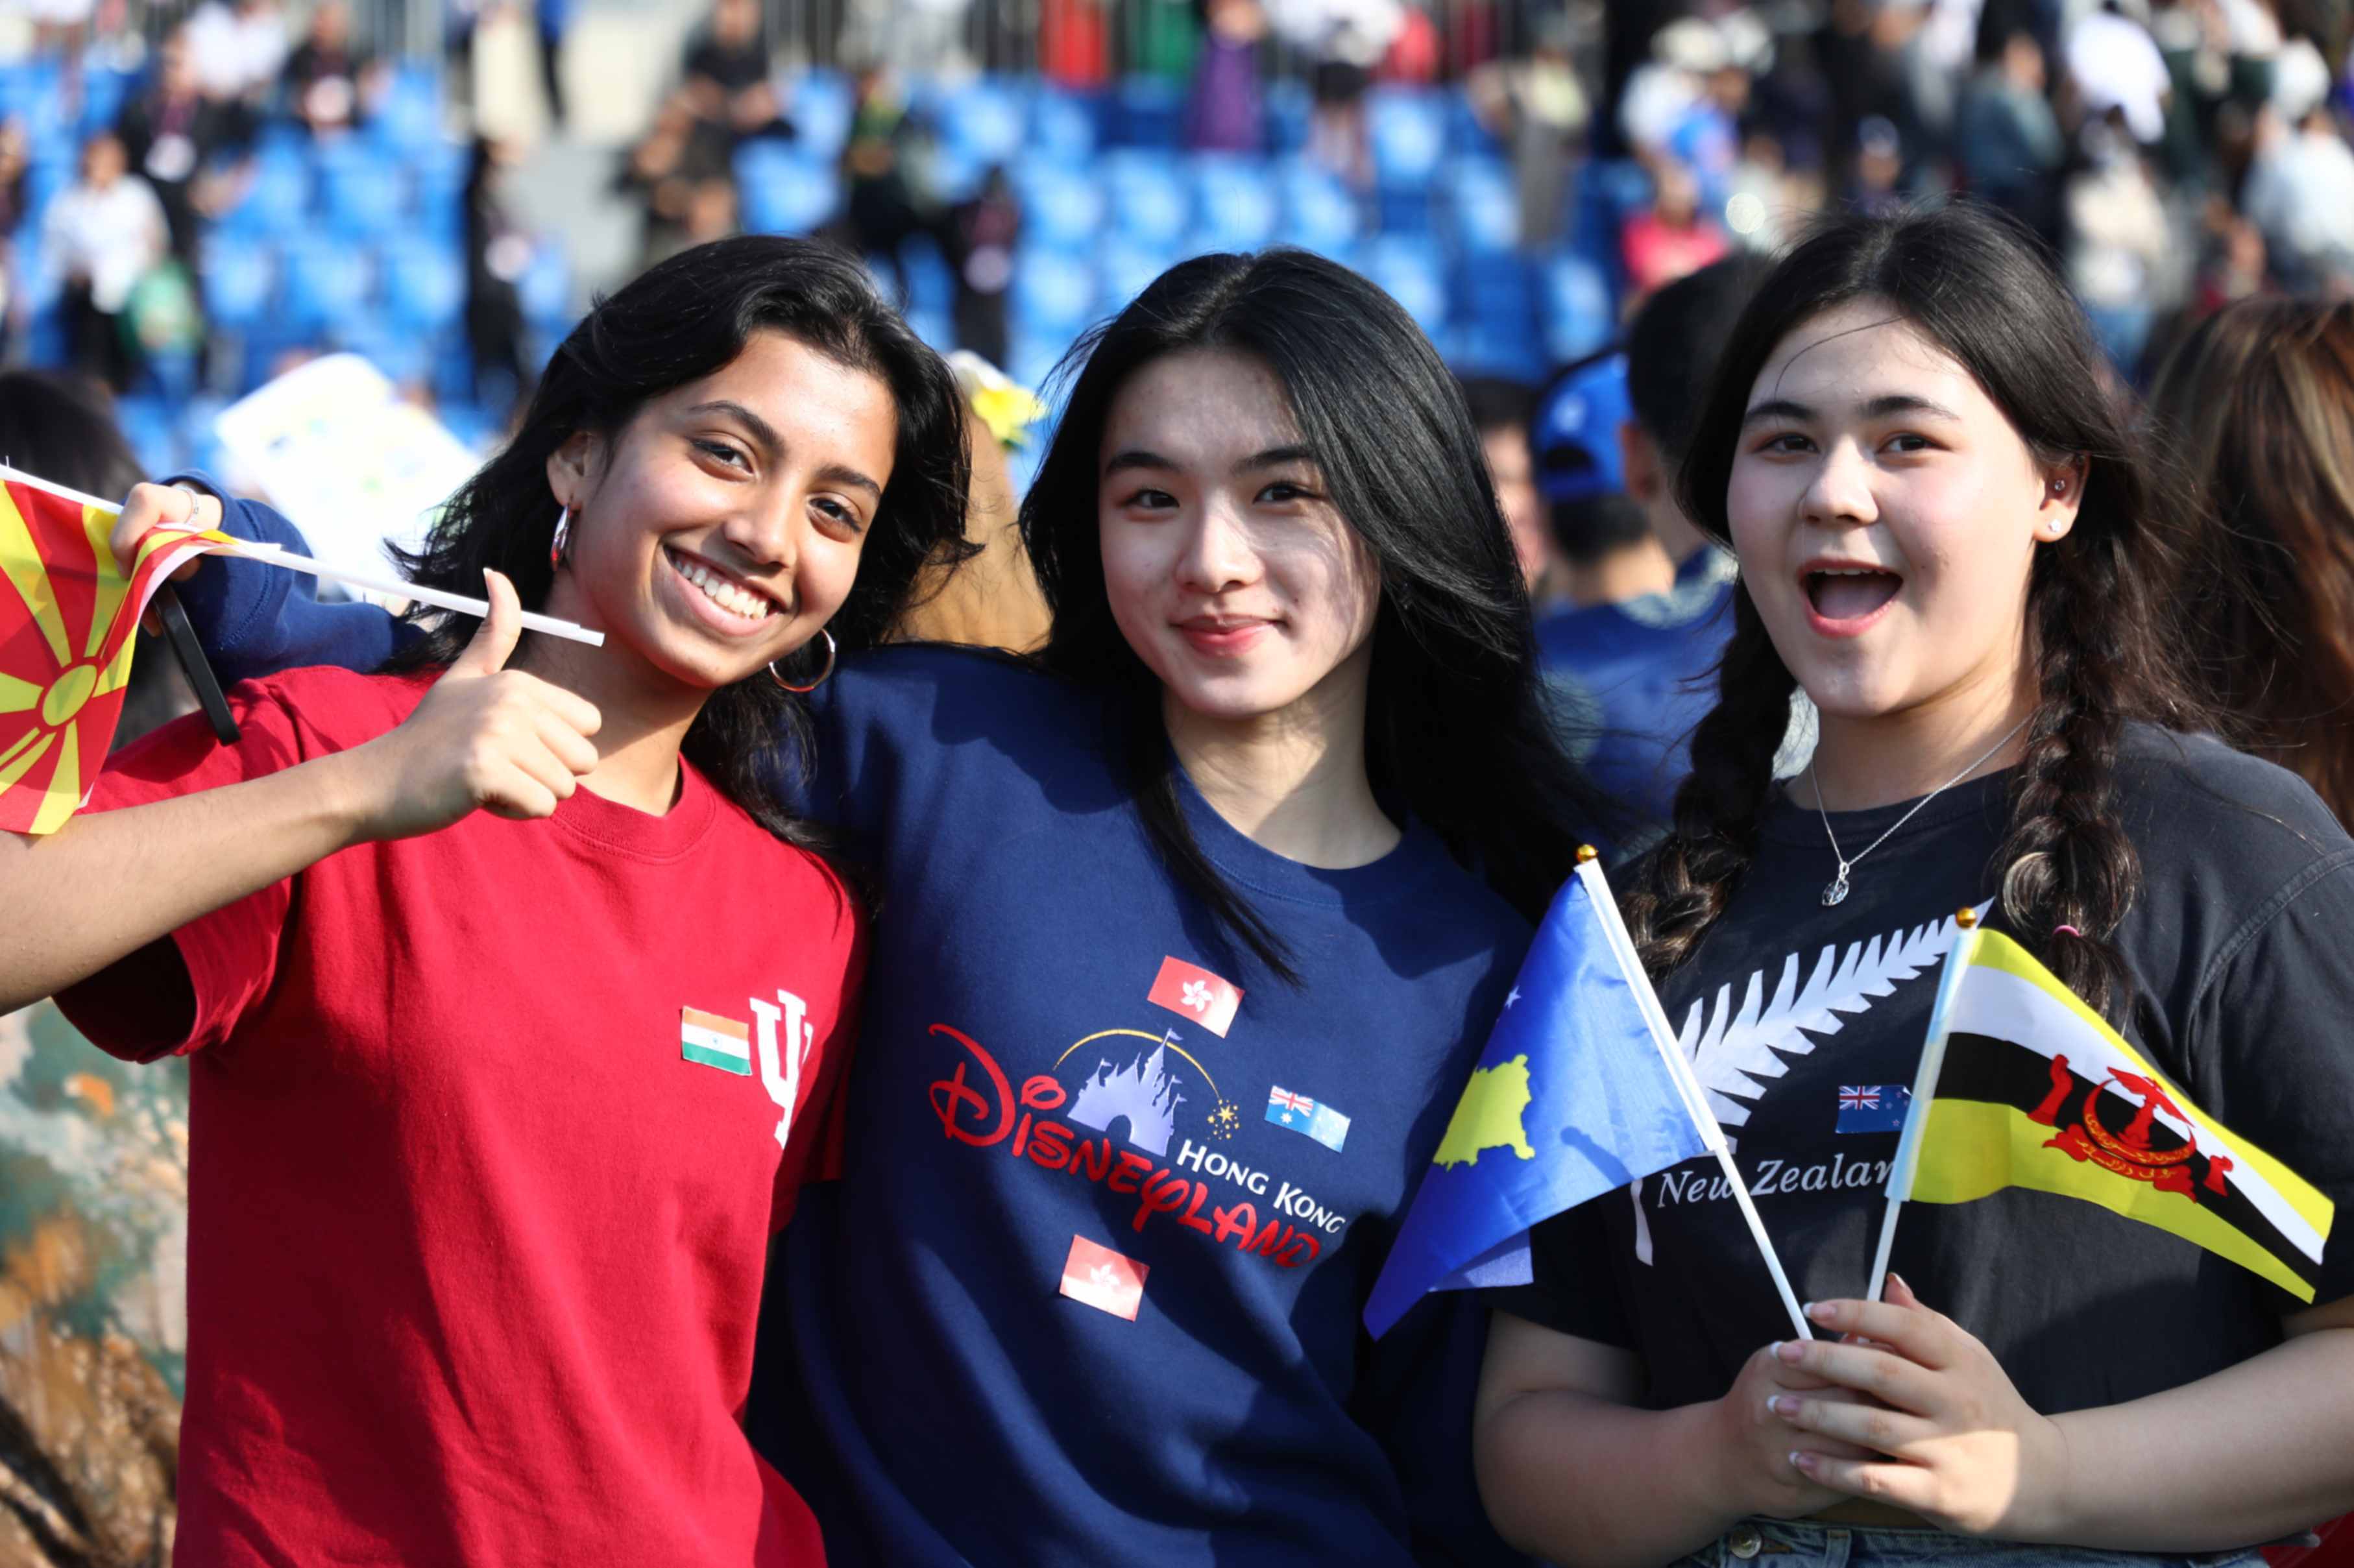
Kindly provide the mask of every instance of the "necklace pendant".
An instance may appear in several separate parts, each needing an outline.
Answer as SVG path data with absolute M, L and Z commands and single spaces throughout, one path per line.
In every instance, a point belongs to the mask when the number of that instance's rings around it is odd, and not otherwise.
M 1850 892 L 1850 885 L 1845 867 L 1842 867 L 1833 882 L 1827 885 L 1822 892 L 1820 902 L 1826 907 L 1838 906 L 1846 899 Z

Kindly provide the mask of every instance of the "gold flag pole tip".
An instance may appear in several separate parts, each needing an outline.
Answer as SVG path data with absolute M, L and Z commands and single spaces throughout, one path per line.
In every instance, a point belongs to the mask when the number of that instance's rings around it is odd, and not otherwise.
M 1581 864 L 1592 863 L 1598 859 L 1598 853 L 1595 846 L 1588 844 L 1581 844 L 1575 852 L 1575 861 Z
M 1956 916 L 1958 927 L 1964 930 L 1974 929 L 1978 923 L 1978 916 L 1975 907 L 1964 906 Z

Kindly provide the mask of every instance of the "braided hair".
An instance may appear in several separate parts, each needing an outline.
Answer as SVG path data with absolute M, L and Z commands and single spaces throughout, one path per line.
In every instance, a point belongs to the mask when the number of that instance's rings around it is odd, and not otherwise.
M 2130 979 L 2112 938 L 2140 886 L 2140 863 L 2115 815 L 2115 764 L 2128 718 L 2191 728 L 2198 717 L 2168 658 L 2151 583 L 2163 577 L 2143 461 L 2089 327 L 2038 241 L 2011 219 L 1972 203 L 1881 217 L 1834 216 L 1786 256 L 1762 283 L 1726 344 L 1679 479 L 1687 514 L 1719 540 L 1729 540 L 1726 494 L 1741 426 L 1755 377 L 1791 330 L 1855 300 L 1880 301 L 1969 371 L 2042 464 L 2081 463 L 2084 476 L 2076 524 L 2063 539 L 2037 546 L 2028 588 L 2026 632 L 2039 684 L 2009 796 L 2008 825 L 1989 869 L 2003 920 L 2044 964 L 2097 1011 L 2120 1011 L 2130 998 Z M 1693 734 L 1691 773 L 1676 798 L 1672 830 L 1630 892 L 1625 913 L 1640 957 L 1655 978 L 1681 964 L 1725 909 L 1754 857 L 1795 684 L 1744 584 L 1734 590 L 1734 630 L 1718 671 L 1719 702 Z

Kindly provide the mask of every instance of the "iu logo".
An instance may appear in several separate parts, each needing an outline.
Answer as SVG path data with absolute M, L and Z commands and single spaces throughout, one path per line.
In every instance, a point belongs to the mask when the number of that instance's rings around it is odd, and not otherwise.
M 781 1007 L 757 998 L 748 1000 L 756 1017 L 758 1052 L 760 1075 L 767 1093 L 782 1111 L 774 1134 L 780 1147 L 787 1145 L 798 1099 L 802 1069 L 813 1049 L 813 1026 L 806 1021 L 807 1004 L 795 994 L 780 990 L 776 993 Z M 783 1039 L 781 1048 L 779 1038 L 780 1022 Z

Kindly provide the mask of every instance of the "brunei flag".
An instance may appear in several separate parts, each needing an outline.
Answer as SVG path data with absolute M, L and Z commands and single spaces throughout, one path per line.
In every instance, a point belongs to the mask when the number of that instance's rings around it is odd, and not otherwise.
M 53 832 L 83 802 L 104 760 L 122 707 L 140 615 L 173 570 L 195 555 L 231 543 L 225 534 L 157 528 L 147 535 L 127 579 L 117 566 L 108 542 L 120 508 L 0 467 L 0 829 L 34 835 Z
M 2007 1187 L 2025 1187 L 2098 1203 L 2122 1216 L 2160 1228 L 2253 1271 L 2304 1301 L 2312 1301 L 2334 1208 L 2331 1201 L 2273 1157 L 2221 1125 L 2163 1079 L 2121 1036 L 2015 942 L 1993 931 L 1967 930 L 1950 955 L 1888 1190 L 1891 1202 L 1873 1288 L 1883 1271 L 1898 1202 L 1967 1202 Z

